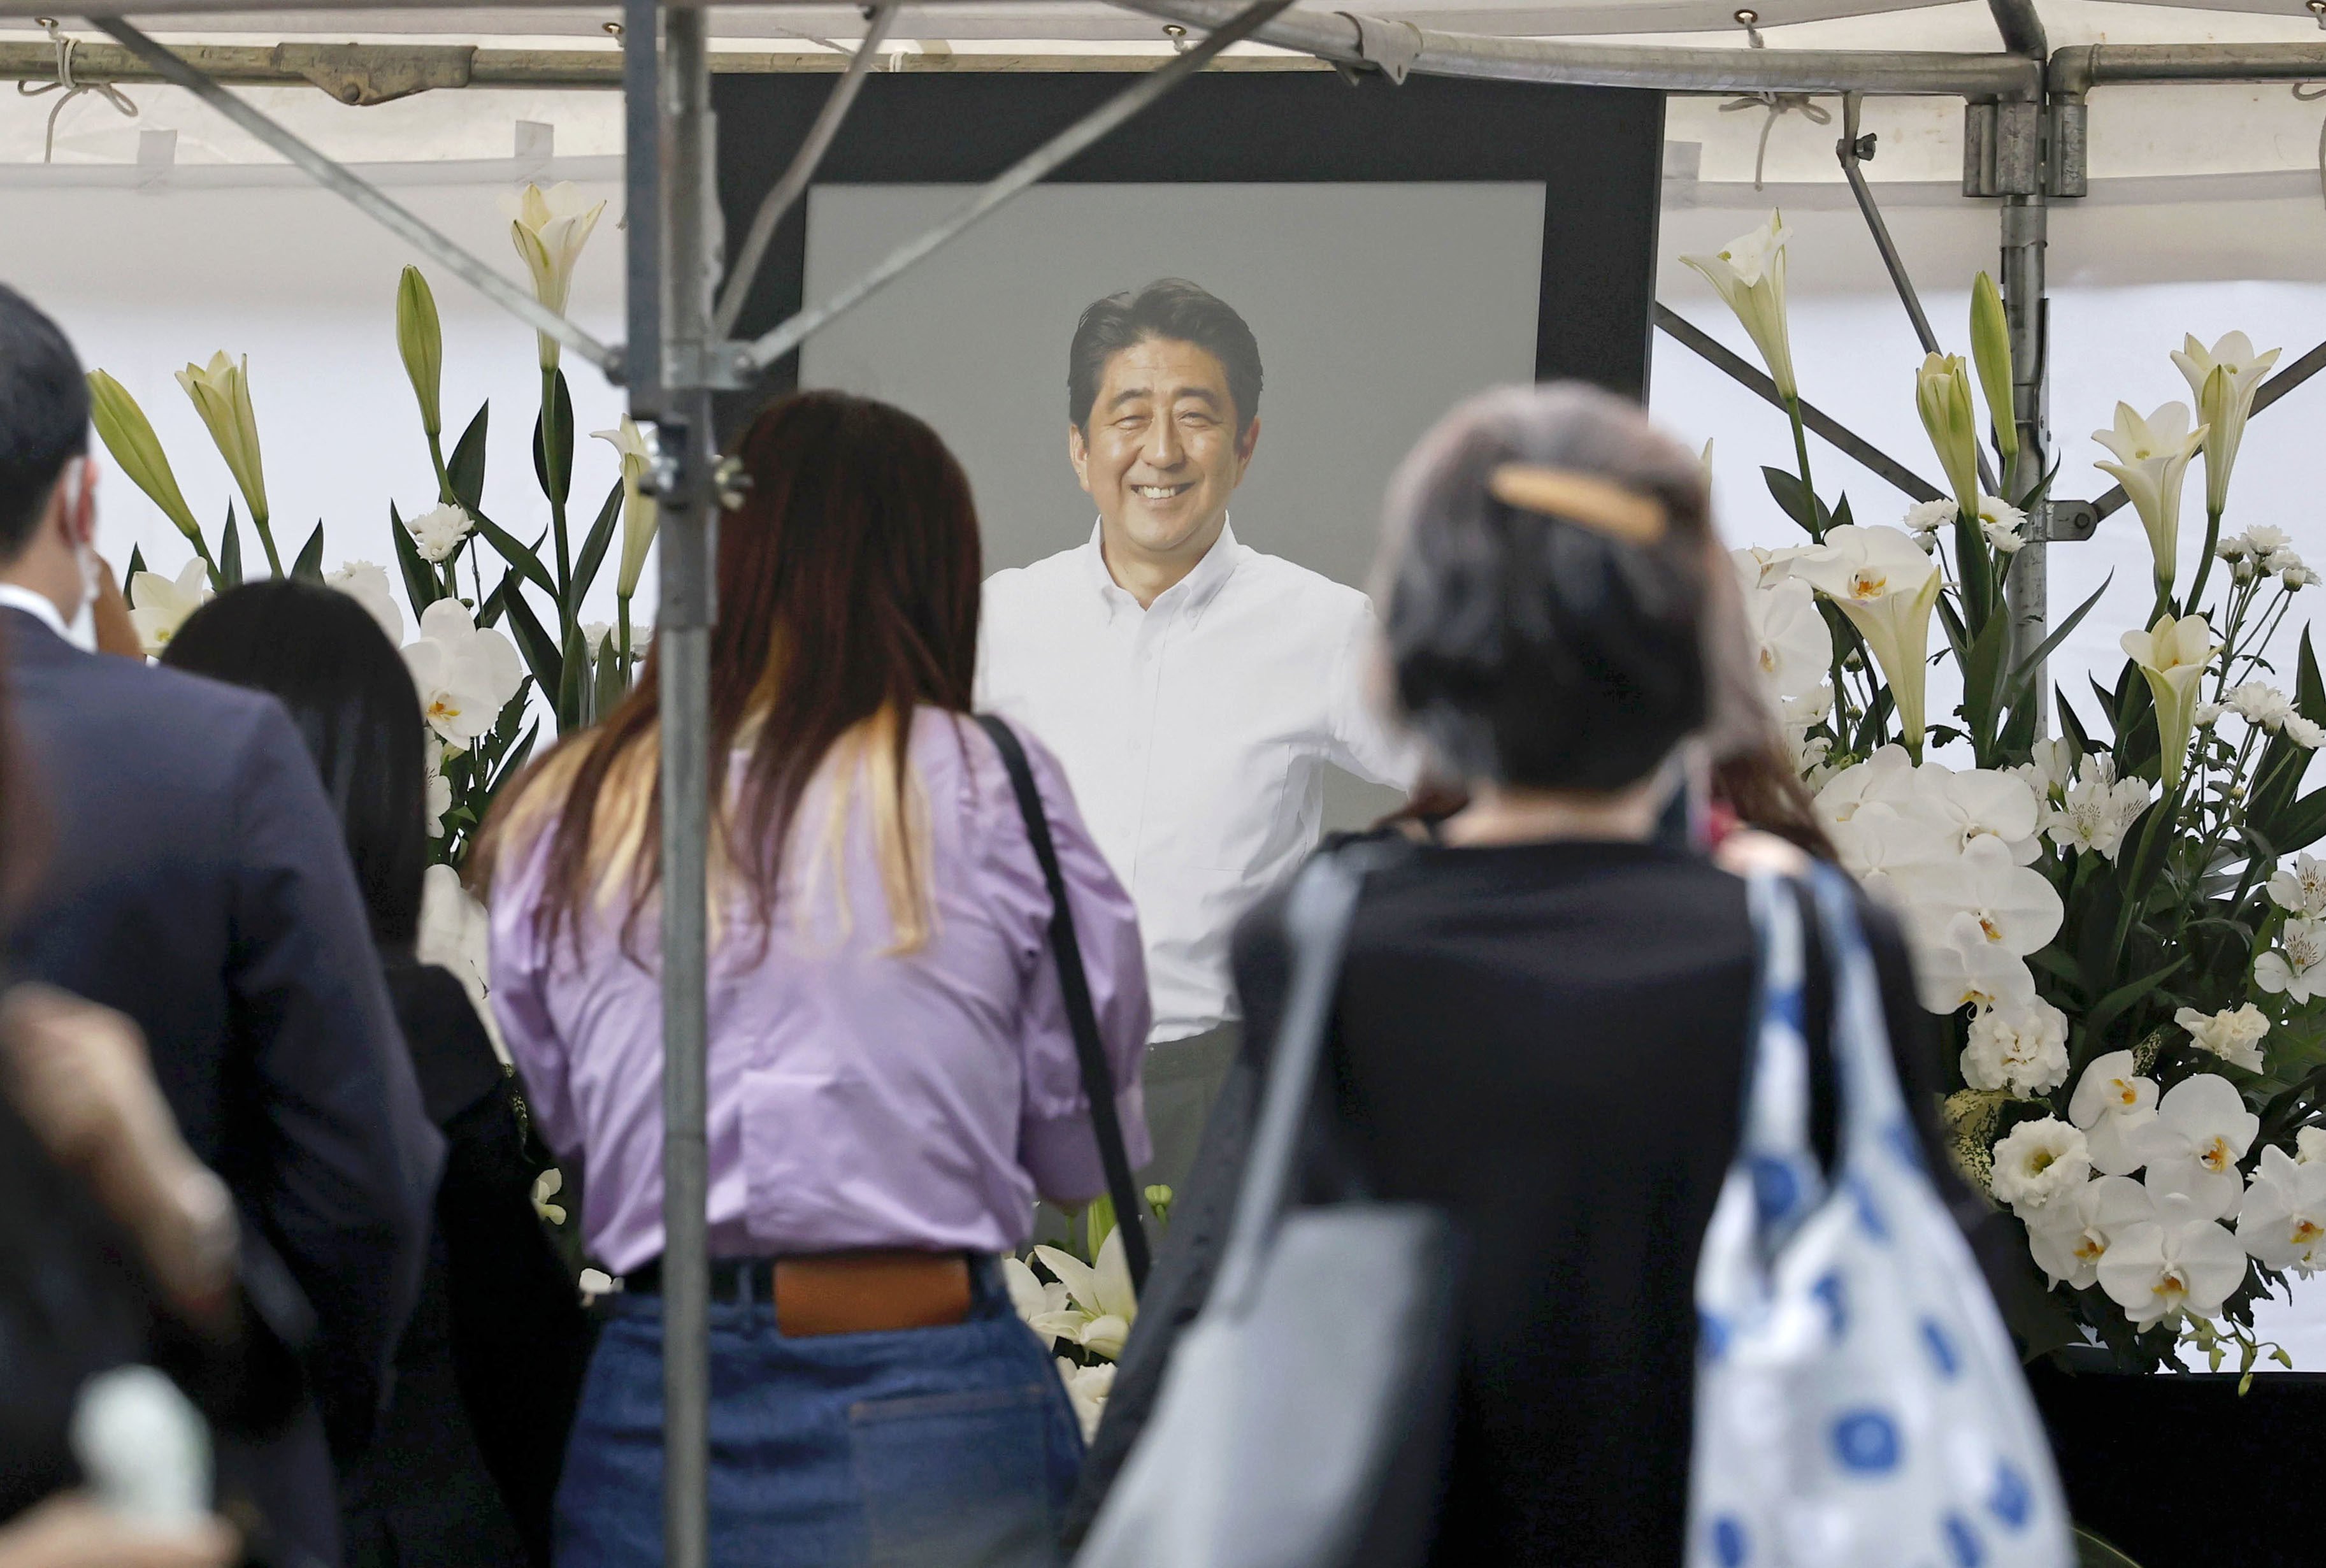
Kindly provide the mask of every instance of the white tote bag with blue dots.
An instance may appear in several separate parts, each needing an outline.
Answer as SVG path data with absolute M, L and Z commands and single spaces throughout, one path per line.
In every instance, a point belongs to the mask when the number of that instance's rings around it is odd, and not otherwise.
M 1809 1054 L 1802 1032 L 1803 937 L 1796 884 L 1774 876 L 1756 876 L 1749 890 L 1760 949 L 1760 998 L 1740 1148 L 1707 1232 L 1696 1283 L 1700 1319 L 1688 1568 L 2066 1568 L 2074 1561 L 2069 1520 L 2045 1436 L 2013 1349 L 1968 1247 L 1927 1175 L 1893 1063 L 1876 976 L 1855 912 L 1855 891 L 1838 872 L 1819 867 L 1812 886 L 1834 976 L 1833 1036 L 1841 1106 L 1838 1167 L 1829 1183 L 1809 1140 Z

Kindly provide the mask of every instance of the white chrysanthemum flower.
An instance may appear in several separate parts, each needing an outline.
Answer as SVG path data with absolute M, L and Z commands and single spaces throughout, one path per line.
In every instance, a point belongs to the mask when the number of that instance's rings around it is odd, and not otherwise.
M 2298 747 L 2314 751 L 2326 744 L 2326 728 L 2295 713 L 2288 716 L 2283 724 L 2283 733 Z
M 2070 1067 L 2066 1050 L 2067 1019 L 2059 1009 L 2039 999 L 2026 1005 L 1984 1007 L 1973 1019 L 1960 1062 L 1966 1081 L 1971 1087 L 1989 1090 L 2005 1089 L 2020 1097 L 2032 1097 L 2064 1084 Z
M 2033 1209 L 2083 1185 L 2091 1170 L 2085 1134 L 2052 1116 L 2019 1123 L 1995 1146 L 1992 1191 L 1996 1199 L 2018 1210 Z
M 2026 519 L 2026 513 L 2000 498 L 1983 495 L 1979 499 L 1979 520 L 1982 534 L 1989 546 L 2005 555 L 2015 554 L 2026 542 L 2022 530 Z
M 2295 715 L 2292 701 L 2286 695 L 2264 682 L 2248 681 L 2232 689 L 2226 694 L 2226 706 L 2252 723 L 2275 731 L 2282 727 L 2287 719 Z
M 2255 1073 L 2264 1069 L 2264 1056 L 2259 1045 L 2272 1025 L 2256 1005 L 2249 1003 L 2208 1015 L 2185 1006 L 2176 1011 L 2175 1023 L 2190 1033 L 2197 1045 L 2228 1062 Z
M 1087 1442 L 1093 1440 L 1118 1369 L 1112 1362 L 1091 1366 L 1079 1366 L 1065 1358 L 1056 1358 L 1056 1367 Z
M 2302 1128 L 2297 1132 L 2295 1159 L 2297 1163 L 2303 1164 L 2326 1162 L 2326 1127 L 2312 1125 Z
M 1958 510 L 1957 502 L 1950 498 L 1941 498 L 1916 504 L 1909 509 L 1900 526 L 1929 546 L 1939 530 L 1950 527 L 1956 519 Z
M 2299 918 L 2287 920 L 2280 934 L 2280 949 L 2262 954 L 2255 965 L 2254 980 L 2266 993 L 2285 994 L 2295 1003 L 2306 1003 L 2326 990 L 2326 925 L 2313 919 Z
M 2226 710 L 2221 704 L 2205 702 L 2198 704 L 2192 711 L 2192 722 L 2198 728 L 2212 728 Z
M 419 555 L 427 562 L 438 565 L 453 554 L 475 527 L 475 520 L 466 509 L 452 502 L 438 506 L 406 521 L 405 526 Z

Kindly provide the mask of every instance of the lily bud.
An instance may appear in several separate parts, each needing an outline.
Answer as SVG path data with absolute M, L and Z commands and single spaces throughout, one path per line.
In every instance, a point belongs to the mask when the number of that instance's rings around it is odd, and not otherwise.
M 126 388 L 114 378 L 100 369 L 88 372 L 86 378 L 91 400 L 92 420 L 102 442 L 122 472 L 157 505 L 183 536 L 199 543 L 201 531 L 181 491 L 170 464 L 147 417 Z
M 1928 354 L 1915 378 L 1917 408 L 1962 514 L 1975 518 L 1978 513 L 1980 490 L 1977 471 L 1977 434 L 1968 370 L 1961 357 Z
M 228 360 L 221 350 L 205 367 L 190 363 L 176 375 L 218 447 L 247 503 L 254 524 L 263 527 L 269 517 L 261 462 L 259 439 L 249 394 L 247 355 L 238 364 Z
M 2160 739 L 2160 776 L 2166 791 L 2174 789 L 2180 781 L 2198 705 L 2198 684 L 2213 657 L 2222 652 L 2204 615 L 2191 615 L 2176 620 L 2168 614 L 2160 617 L 2147 631 L 2126 631 L 2120 639 L 2120 647 L 2140 669 L 2153 695 Z
M 2006 464 L 2018 455 L 2019 443 L 2013 389 L 2013 369 L 2008 324 L 1997 286 L 1989 275 L 1982 271 L 1976 279 L 1972 295 L 1970 327 L 1973 358 L 1995 431 L 1997 449 Z
M 617 595 L 624 600 L 633 596 L 659 521 L 656 500 L 644 485 L 653 459 L 640 430 L 627 415 L 616 429 L 593 433 L 593 438 L 608 442 L 619 454 L 624 499 L 622 518 L 622 553 L 617 582 Z
M 396 301 L 396 335 L 400 355 L 419 404 L 424 433 L 433 439 L 442 434 L 440 395 L 442 346 L 440 319 L 429 284 L 416 266 L 405 266 L 399 279 Z

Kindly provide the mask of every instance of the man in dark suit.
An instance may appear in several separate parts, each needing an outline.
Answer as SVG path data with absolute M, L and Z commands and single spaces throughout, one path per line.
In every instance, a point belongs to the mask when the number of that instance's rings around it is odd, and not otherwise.
M 45 869 L 8 937 L 14 970 L 120 1010 L 144 1030 L 156 1078 L 192 1152 L 224 1179 L 238 1203 L 247 1281 L 280 1262 L 312 1317 L 303 1358 L 312 1404 L 262 1444 L 220 1443 L 220 1483 L 247 1490 L 289 1561 L 340 1561 L 331 1458 L 349 1459 L 367 1440 L 424 1257 L 442 1144 L 423 1113 L 335 818 L 295 727 L 274 697 L 74 646 L 66 634 L 96 581 L 94 471 L 87 453 L 88 394 L 75 354 L 57 326 L 15 293 L 0 286 L 0 627 L 5 627 L 8 717 L 18 730 L 45 831 Z M 268 1292 L 245 1294 L 277 1332 L 292 1332 Z

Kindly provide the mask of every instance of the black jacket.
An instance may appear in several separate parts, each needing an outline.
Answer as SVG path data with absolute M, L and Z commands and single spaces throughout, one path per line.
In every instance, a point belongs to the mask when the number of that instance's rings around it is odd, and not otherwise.
M 552 1505 L 593 1334 L 577 1292 L 531 1205 L 532 1183 L 547 1164 L 526 1136 L 513 1079 L 501 1065 L 461 984 L 446 969 L 388 956 L 386 975 L 429 1115 L 447 1141 L 446 1162 L 436 1206 L 436 1231 L 420 1298 L 395 1358 L 395 1390 L 377 1435 L 347 1487 L 349 1563 L 414 1568 L 549 1568 Z
M 279 1260 L 313 1314 L 314 1334 L 305 1359 L 316 1405 L 261 1446 L 220 1442 L 220 1487 L 255 1501 L 288 1556 L 339 1561 L 338 1526 L 326 1437 L 342 1457 L 361 1449 L 383 1398 L 387 1364 L 417 1289 L 442 1144 L 426 1119 L 388 1000 L 337 820 L 293 724 L 274 698 L 178 672 L 74 649 L 33 615 L 5 610 L 10 707 L 43 817 L 44 872 L 10 939 L 15 970 L 124 1012 L 145 1032 L 157 1080 L 193 1153 L 224 1178 L 242 1209 L 245 1249 Z

